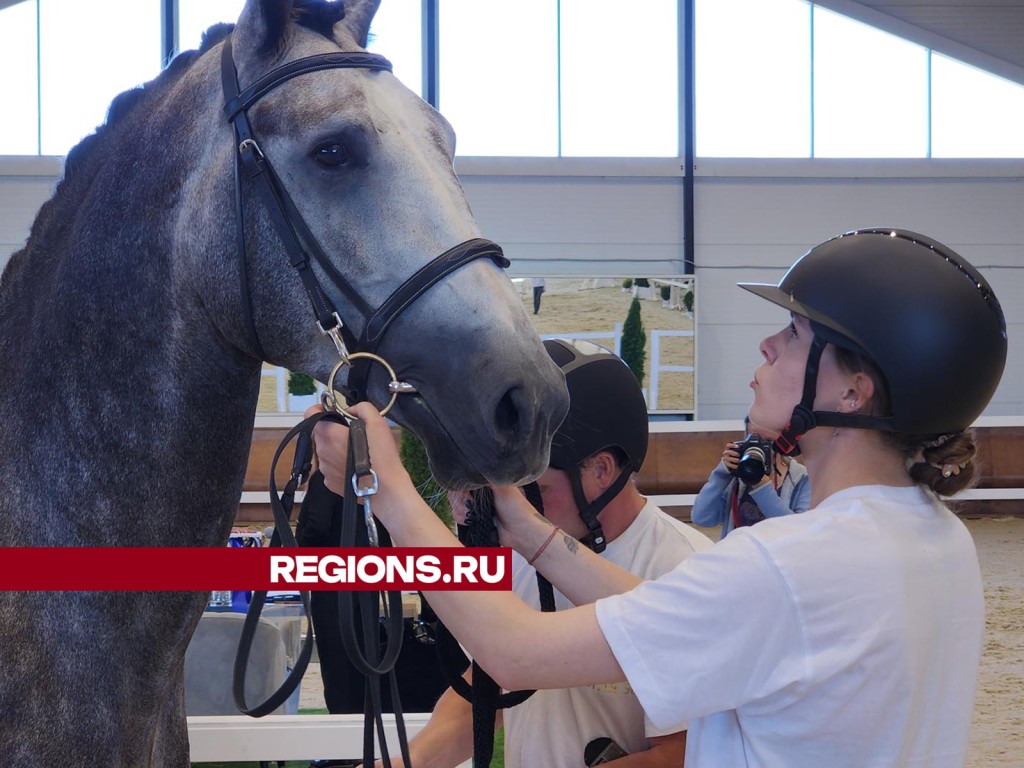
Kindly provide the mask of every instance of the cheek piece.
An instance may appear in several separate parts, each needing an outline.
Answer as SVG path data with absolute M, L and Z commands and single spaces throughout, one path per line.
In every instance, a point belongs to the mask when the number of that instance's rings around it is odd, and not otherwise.
M 821 356 L 828 342 L 816 333 L 810 349 L 805 370 L 803 390 L 801 402 L 794 408 L 789 424 L 774 441 L 774 446 L 782 455 L 795 456 L 800 454 L 799 440 L 805 434 L 818 426 L 826 426 L 894 431 L 892 418 L 883 418 L 854 413 L 847 414 L 813 410 Z

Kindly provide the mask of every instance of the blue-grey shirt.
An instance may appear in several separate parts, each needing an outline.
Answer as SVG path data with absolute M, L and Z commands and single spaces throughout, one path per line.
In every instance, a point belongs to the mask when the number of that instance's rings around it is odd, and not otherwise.
M 810 505 L 810 487 L 806 469 L 800 462 L 792 461 L 789 465 L 789 469 L 777 494 L 771 481 L 749 492 L 750 496 L 765 517 L 774 517 L 807 511 Z M 721 538 L 725 537 L 732 529 L 733 524 L 729 500 L 738 481 L 720 461 L 698 494 L 691 512 L 691 519 L 694 524 L 706 527 L 722 526 Z

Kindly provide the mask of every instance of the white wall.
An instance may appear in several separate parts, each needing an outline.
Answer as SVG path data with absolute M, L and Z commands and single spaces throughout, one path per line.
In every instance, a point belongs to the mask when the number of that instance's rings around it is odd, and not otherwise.
M 51 195 L 61 171 L 61 158 L 24 156 L 26 157 L 0 157 L 0 267 L 5 265 L 10 255 L 20 249 L 27 239 L 31 224 L 39 208 Z
M 986 416 L 1024 416 L 1024 170 L 1022 161 L 950 161 L 702 160 L 696 179 L 695 258 L 697 265 L 697 418 L 702 419 L 741 419 L 751 401 L 748 383 L 759 360 L 757 342 L 786 323 L 783 311 L 734 287 L 740 281 L 776 282 L 792 262 L 812 246 L 837 233 L 863 226 L 892 226 L 919 231 L 945 243 L 980 268 L 999 296 L 1007 319 L 1010 348 L 1006 373 Z M 682 184 L 678 160 L 461 159 L 456 165 L 484 234 L 502 244 L 513 263 L 512 274 L 663 275 L 682 273 Z M 34 211 L 47 198 L 59 171 L 59 162 L 51 158 L 0 158 L 0 263 L 23 244 Z
M 1006 372 L 986 415 L 1024 415 L 1024 162 L 932 161 L 868 161 L 744 163 L 737 161 L 703 162 L 697 185 L 695 227 L 700 345 L 698 352 L 699 418 L 734 418 L 742 416 L 750 402 L 749 376 L 758 363 L 757 342 L 786 323 L 784 311 L 735 287 L 738 281 L 777 282 L 790 263 L 815 244 L 841 231 L 868 226 L 893 226 L 920 232 L 948 245 L 980 269 L 999 297 L 1008 325 L 1009 353 Z
M 944 242 L 981 269 L 999 297 L 1007 319 L 1010 348 L 1006 373 L 986 416 L 1024 415 L 1024 172 L 1022 161 L 897 160 L 893 161 L 815 160 L 700 160 L 695 185 L 695 258 L 697 279 L 697 419 L 741 419 L 750 404 L 749 380 L 759 360 L 758 341 L 788 322 L 783 311 L 735 287 L 738 281 L 778 282 L 787 267 L 813 245 L 843 231 L 866 226 L 892 226 L 917 231 Z M 576 161 L 572 164 L 538 160 L 494 162 L 477 159 L 456 164 L 484 234 L 503 244 L 519 275 L 539 270 L 548 273 L 639 275 L 645 271 L 622 260 L 632 255 L 642 261 L 648 275 L 682 272 L 682 184 L 678 161 Z M 526 176 L 518 178 L 507 175 L 519 163 Z
M 590 159 L 471 158 L 458 160 L 455 165 L 484 235 L 500 244 L 513 263 L 513 275 L 652 276 L 683 274 L 682 189 L 679 160 Z

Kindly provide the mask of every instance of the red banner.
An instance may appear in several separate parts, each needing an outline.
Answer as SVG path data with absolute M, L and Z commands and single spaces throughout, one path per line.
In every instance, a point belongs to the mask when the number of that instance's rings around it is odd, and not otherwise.
M 282 548 L 275 547 L 161 548 L 18 548 L 0 548 L 0 591 L 118 591 L 307 590 L 509 590 L 511 586 L 511 550 L 506 548 Z

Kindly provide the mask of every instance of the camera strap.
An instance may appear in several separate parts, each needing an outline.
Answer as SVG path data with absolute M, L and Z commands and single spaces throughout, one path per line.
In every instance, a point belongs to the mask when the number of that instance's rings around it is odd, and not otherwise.
M 740 481 L 735 478 L 731 484 L 731 490 L 729 494 L 729 507 L 733 530 L 741 526 L 738 511 L 738 502 Z
M 750 492 L 750 487 L 737 478 L 733 483 L 733 488 L 730 494 L 730 511 L 733 529 L 753 525 L 766 519 L 766 517 Z

